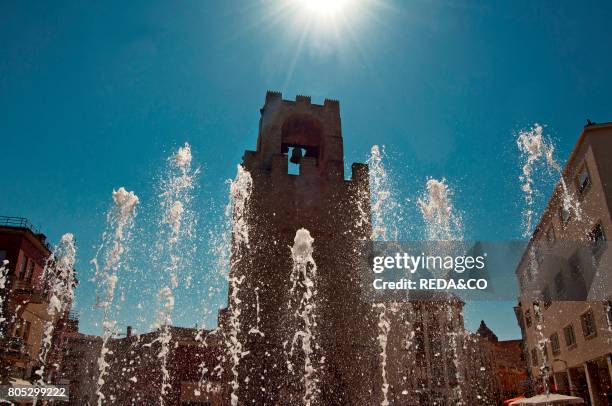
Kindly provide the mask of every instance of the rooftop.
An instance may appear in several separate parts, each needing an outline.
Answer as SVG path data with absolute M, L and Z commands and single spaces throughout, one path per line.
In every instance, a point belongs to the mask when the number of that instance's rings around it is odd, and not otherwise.
M 35 234 L 40 234 L 38 229 L 35 227 L 33 225 L 27 218 L 21 217 L 4 216 L 0 216 L 0 226 L 6 227 L 21 228 L 25 228 L 31 230 Z
M 37 240 L 49 251 L 51 251 L 51 247 L 46 241 L 46 236 L 37 228 L 26 218 L 22 217 L 8 216 L 0 216 L 0 227 L 19 229 L 26 230 L 30 231 Z

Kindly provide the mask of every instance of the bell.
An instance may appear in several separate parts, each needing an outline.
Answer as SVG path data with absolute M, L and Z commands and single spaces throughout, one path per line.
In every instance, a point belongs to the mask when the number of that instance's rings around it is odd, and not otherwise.
M 299 164 L 299 163 L 303 156 L 302 153 L 302 149 L 300 148 L 294 147 L 291 155 L 290 162 L 294 164 Z

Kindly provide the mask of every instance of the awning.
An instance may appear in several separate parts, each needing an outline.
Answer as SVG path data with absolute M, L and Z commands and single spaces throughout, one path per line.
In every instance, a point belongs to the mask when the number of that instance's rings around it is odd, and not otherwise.
M 568 396 L 559 394 L 543 394 L 532 397 L 520 399 L 512 402 L 509 404 L 510 406 L 533 405 L 579 405 L 586 404 L 582 398 L 572 396 Z
M 513 402 L 522 399 L 523 399 L 526 397 L 521 395 L 521 396 L 516 397 L 509 399 L 503 401 L 503 405 L 509 405 Z

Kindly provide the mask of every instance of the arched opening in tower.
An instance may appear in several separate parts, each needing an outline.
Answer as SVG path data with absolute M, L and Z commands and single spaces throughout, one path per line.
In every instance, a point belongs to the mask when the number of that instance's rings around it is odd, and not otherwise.
M 290 117 L 283 123 L 281 131 L 281 153 L 288 155 L 289 159 L 289 174 L 299 174 L 299 165 L 306 159 L 314 159 L 316 166 L 320 166 L 323 149 L 322 125 L 317 119 L 310 115 L 304 114 L 297 114 Z

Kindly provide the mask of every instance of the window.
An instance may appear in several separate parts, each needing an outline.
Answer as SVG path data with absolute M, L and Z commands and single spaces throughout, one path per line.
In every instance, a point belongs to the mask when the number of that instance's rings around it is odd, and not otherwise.
M 554 228 L 552 225 L 547 229 L 546 234 L 546 239 L 549 244 L 555 243 L 554 242 L 556 238 Z
M 525 313 L 525 319 L 526 325 L 528 328 L 531 327 L 532 323 L 531 315 L 531 311 L 529 310 L 528 309 Z
M 547 309 L 552 303 L 552 301 L 550 293 L 550 288 L 547 286 L 546 286 L 542 293 L 544 305 L 544 308 Z
M 542 313 L 539 302 L 538 301 L 534 301 L 536 302 L 533 302 L 533 306 L 535 319 L 538 323 L 542 321 Z
M 457 375 L 457 370 L 455 366 L 454 362 L 450 361 L 447 365 L 448 381 L 450 386 L 455 386 L 458 384 Z
M 588 338 L 592 337 L 596 335 L 596 328 L 595 321 L 592 309 L 589 309 L 587 312 L 581 315 L 581 321 L 584 338 Z
M 573 325 L 571 324 L 564 328 L 564 332 L 565 342 L 567 347 L 570 347 L 576 344 L 576 340 L 574 332 Z
M 544 245 L 539 243 L 532 247 L 530 253 L 530 262 L 529 264 L 536 273 L 539 268 L 536 264 L 540 266 L 546 257 L 546 253 Z
M 557 333 L 552 334 L 550 337 L 551 348 L 553 355 L 558 355 L 560 352 L 560 348 L 559 337 Z
M 431 356 L 434 357 L 440 357 L 442 353 L 442 341 L 439 339 L 435 340 L 431 340 L 430 342 L 431 350 Z
M 25 275 L 26 267 L 28 260 L 28 259 L 24 253 L 22 256 L 18 278 L 21 280 L 23 280 Z
M 585 191 L 590 184 L 590 178 L 588 169 L 586 163 L 585 163 L 581 169 L 576 179 L 578 192 L 581 194 Z
M 24 323 L 24 325 L 22 337 L 25 342 L 27 342 L 30 334 L 31 322 L 26 320 Z
M 563 225 L 565 226 L 567 223 L 569 219 L 570 215 L 569 209 L 565 207 L 563 203 L 561 203 L 560 212 L 560 217 Z
M 30 333 L 31 323 L 31 322 L 23 319 L 19 319 L 19 321 L 14 325 L 13 329 L 13 336 L 21 338 L 25 341 L 27 342 Z
M 606 245 L 606 238 L 604 230 L 602 224 L 598 223 L 589 234 L 589 240 L 591 241 L 593 254 L 598 260 L 601 255 L 605 249 Z
M 557 293 L 557 297 L 563 297 L 565 294 L 565 283 L 563 275 L 561 271 L 556 274 L 555 279 L 555 288 Z
M 30 258 L 29 260 L 28 258 L 28 263 L 27 272 L 25 278 L 28 282 L 32 280 L 34 268 L 35 266 L 35 261 Z
M 531 282 L 533 279 L 533 275 L 531 271 L 531 266 L 530 264 L 525 267 L 525 278 L 524 278 L 526 283 L 529 282 Z
M 538 359 L 537 348 L 533 348 L 531 352 L 531 356 L 532 366 L 538 366 Z

